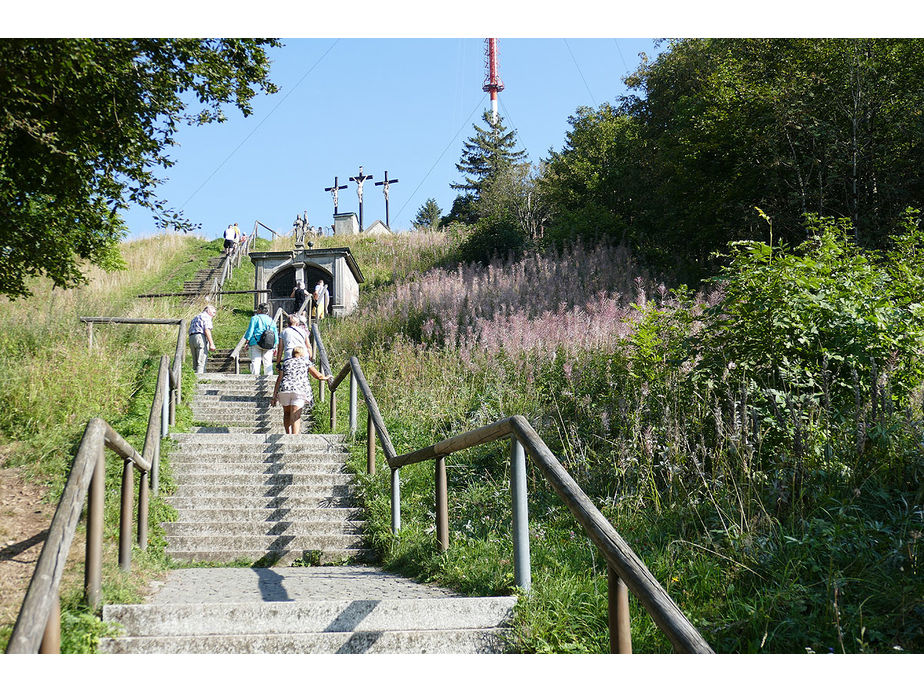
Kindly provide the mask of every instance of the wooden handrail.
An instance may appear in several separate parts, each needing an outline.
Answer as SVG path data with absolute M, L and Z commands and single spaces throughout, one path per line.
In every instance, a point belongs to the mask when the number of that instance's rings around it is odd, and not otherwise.
M 120 568 L 130 571 L 131 557 L 131 501 L 134 487 L 132 470 L 140 470 L 138 521 L 138 542 L 141 549 L 147 545 L 148 500 L 148 476 L 156 470 L 159 453 L 158 418 L 168 394 L 167 356 L 162 356 L 145 439 L 144 454 L 139 453 L 103 419 L 95 418 L 89 421 L 78 449 L 7 647 L 7 653 L 57 652 L 60 648 L 60 624 L 59 587 L 65 564 L 87 496 L 88 500 L 84 591 L 87 601 L 95 609 L 101 600 L 102 552 L 102 526 L 105 498 L 105 448 L 112 450 L 124 460 L 120 522 Z M 168 422 L 161 417 L 161 435 Z
M 556 493 L 564 502 L 591 540 L 603 554 L 608 566 L 609 613 L 611 652 L 631 653 L 631 641 L 628 628 L 628 587 L 679 653 L 713 653 L 711 647 L 685 616 L 663 587 L 564 468 L 542 439 L 523 416 L 515 415 L 400 456 L 396 454 L 374 397 L 362 372 L 358 359 L 354 355 L 329 384 L 331 392 L 331 421 L 333 430 L 335 422 L 336 389 L 349 373 L 359 387 L 366 402 L 370 425 L 366 436 L 372 458 L 372 429 L 376 432 L 392 474 L 392 531 L 400 527 L 400 494 L 398 474 L 401 467 L 431 459 L 436 461 L 437 528 L 438 541 L 443 549 L 448 545 L 448 521 L 445 497 L 445 456 L 468 448 L 511 437 L 512 498 L 514 514 L 514 564 L 517 584 L 528 590 L 530 583 L 528 524 L 526 517 L 524 447 Z M 317 325 L 312 325 L 313 335 L 326 362 L 326 353 Z M 351 427 L 355 419 L 355 403 L 351 397 Z M 375 471 L 371 461 L 368 470 Z

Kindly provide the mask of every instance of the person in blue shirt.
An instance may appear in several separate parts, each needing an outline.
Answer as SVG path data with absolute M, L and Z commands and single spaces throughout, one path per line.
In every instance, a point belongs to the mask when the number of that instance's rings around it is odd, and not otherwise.
M 273 375 L 272 362 L 276 347 L 266 349 L 260 346 L 260 340 L 265 330 L 271 330 L 275 336 L 275 345 L 279 344 L 279 334 L 275 324 L 268 314 L 270 306 L 266 303 L 261 303 L 256 313 L 251 319 L 243 338 L 250 345 L 251 373 L 259 375 L 261 371 L 261 363 L 264 375 Z

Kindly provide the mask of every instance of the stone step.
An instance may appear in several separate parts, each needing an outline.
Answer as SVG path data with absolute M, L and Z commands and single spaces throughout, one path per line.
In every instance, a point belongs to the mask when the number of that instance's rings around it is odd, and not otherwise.
M 359 521 L 362 516 L 362 509 L 349 507 L 328 507 L 294 508 L 287 507 L 271 508 L 232 508 L 222 507 L 207 509 L 198 507 L 192 508 L 177 509 L 177 522 L 217 523 L 224 522 L 268 522 L 272 521 L 283 522 L 338 522 Z
M 348 495 L 337 496 L 321 493 L 306 494 L 301 496 L 294 494 L 274 497 L 266 495 L 188 495 L 184 493 L 171 496 L 166 500 L 177 510 L 186 509 L 267 509 L 284 508 L 294 510 L 302 510 L 336 508 L 354 508 L 354 499 Z
M 350 473 L 344 464 L 346 455 L 329 455 L 290 453 L 286 455 L 259 455 L 243 456 L 239 454 L 209 453 L 190 455 L 175 453 L 170 459 L 175 478 L 182 474 L 209 473 L 221 473 L 226 472 L 260 474 L 293 473 Z
M 362 536 L 351 534 L 327 534 L 316 533 L 307 535 L 283 534 L 276 535 L 256 534 L 225 535 L 221 534 L 203 535 L 169 535 L 167 553 L 196 551 L 200 552 L 223 551 L 231 551 L 242 555 L 270 551 L 306 552 L 320 550 L 360 549 L 364 547 Z
M 339 533 L 346 535 L 362 535 L 363 522 L 355 520 L 343 520 L 334 518 L 330 520 L 313 519 L 304 521 L 289 520 L 217 521 L 202 522 L 188 521 L 165 522 L 160 524 L 169 536 L 243 535 L 256 535 L 275 536 L 288 535 L 306 537 Z
M 227 654 L 425 654 L 498 654 L 504 652 L 505 642 L 509 629 L 496 628 L 428 631 L 361 631 L 346 633 L 267 634 L 145 637 L 101 638 L 99 652 L 117 654 L 135 653 L 196 654 L 222 653 Z
M 175 477 L 177 484 L 187 491 L 205 486 L 205 490 L 219 489 L 225 487 L 239 488 L 243 491 L 250 489 L 256 490 L 269 487 L 283 489 L 297 487 L 305 487 L 317 490 L 338 488 L 348 489 L 354 475 L 337 472 L 327 473 L 289 473 L 283 472 L 270 474 L 229 471 L 221 473 L 186 473 Z
M 349 484 L 333 484 L 329 485 L 292 483 L 283 483 L 269 484 L 252 483 L 239 485 L 235 484 L 195 485 L 183 484 L 172 498 L 176 499 L 181 498 L 225 497 L 234 498 L 238 497 L 250 500 L 264 499 L 275 496 L 282 495 L 290 499 L 303 498 L 308 501 L 329 496 L 333 498 L 349 498 L 351 491 Z
M 302 550 L 279 548 L 274 549 L 260 548 L 245 551 L 220 549 L 210 550 L 176 550 L 168 548 L 165 554 L 175 562 L 182 564 L 206 562 L 213 563 L 233 563 L 244 561 L 266 565 L 289 566 L 295 562 L 308 560 L 319 565 L 336 565 L 351 561 L 369 560 L 373 554 L 368 548 L 330 548 L 321 550 L 315 549 Z
M 296 436 L 282 434 L 242 433 L 229 434 L 225 433 L 203 433 L 171 433 L 170 438 L 185 447 L 206 446 L 213 446 L 217 444 L 253 445 L 273 446 L 279 449 L 299 449 L 318 448 L 329 449 L 333 447 L 344 449 L 346 436 L 342 434 L 303 434 Z
M 116 621 L 121 625 L 125 636 L 187 636 L 216 634 L 237 635 L 258 632 L 267 635 L 319 632 L 353 632 L 394 630 L 419 631 L 495 628 L 511 619 L 516 597 L 450 597 L 403 599 L 343 599 L 230 603 L 105 605 L 103 609 L 103 619 L 109 622 Z

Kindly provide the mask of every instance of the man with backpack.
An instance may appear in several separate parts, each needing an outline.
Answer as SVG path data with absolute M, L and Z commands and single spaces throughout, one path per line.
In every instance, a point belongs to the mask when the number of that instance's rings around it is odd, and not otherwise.
M 279 337 L 277 327 L 269 315 L 269 305 L 261 302 L 256 313 L 251 319 L 243 338 L 250 344 L 251 373 L 259 375 L 261 371 L 261 362 L 264 375 L 273 375 L 272 360 Z

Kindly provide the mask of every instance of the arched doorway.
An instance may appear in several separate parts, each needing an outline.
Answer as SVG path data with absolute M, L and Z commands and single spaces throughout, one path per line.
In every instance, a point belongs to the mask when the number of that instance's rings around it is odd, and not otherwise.
M 271 276 L 267 283 L 268 295 L 266 300 L 270 305 L 270 314 L 274 315 L 280 307 L 288 313 L 298 310 L 294 298 L 290 298 L 295 286 L 296 281 L 303 280 L 308 293 L 313 290 L 319 279 L 323 279 L 329 290 L 331 297 L 331 303 L 334 303 L 334 286 L 332 274 L 320 266 L 307 264 L 294 264 L 284 266 Z

